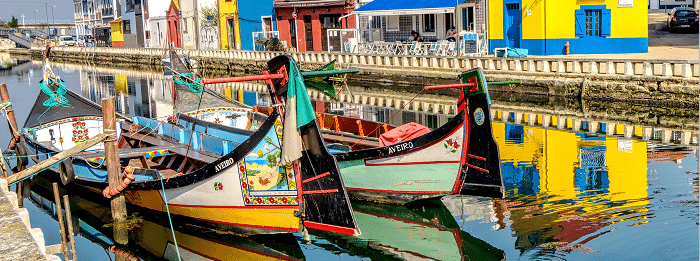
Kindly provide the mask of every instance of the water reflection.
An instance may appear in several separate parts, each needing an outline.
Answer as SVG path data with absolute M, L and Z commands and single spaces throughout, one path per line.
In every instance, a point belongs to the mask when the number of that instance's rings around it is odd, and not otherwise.
M 192 227 L 176 228 L 176 238 L 192 238 L 191 253 L 202 251 L 197 245 L 216 247 L 220 252 L 242 255 L 256 255 L 284 259 L 360 259 L 501 260 L 505 254 L 509 259 L 624 260 L 698 260 L 698 190 L 697 148 L 677 146 L 667 143 L 651 143 L 625 138 L 617 132 L 611 136 L 593 135 L 582 126 L 581 131 L 563 130 L 498 122 L 493 122 L 494 134 L 500 148 L 505 186 L 508 190 L 506 198 L 493 200 L 481 198 L 451 197 L 423 206 L 398 207 L 359 203 L 353 205 L 364 236 L 355 238 L 313 232 L 309 243 L 299 233 L 277 245 L 273 239 L 256 240 L 209 233 L 197 234 Z M 102 98 L 113 95 L 118 97 L 118 109 L 121 113 L 163 119 L 174 112 L 172 86 L 162 74 L 80 66 L 73 74 L 63 71 L 58 72 L 74 91 L 78 88 L 85 97 L 97 102 Z M 130 233 L 129 251 L 144 259 L 170 258 L 172 235 L 163 218 L 149 216 L 140 227 Z M 383 122 L 397 110 L 395 104 L 386 107 L 370 106 L 342 102 L 329 105 L 334 112 Z M 74 216 L 80 215 L 82 222 L 91 223 L 106 235 L 111 235 L 111 229 L 99 228 L 109 215 L 100 204 L 71 198 L 74 206 Z M 213 87 L 224 95 L 249 104 L 266 102 L 265 95 L 257 92 L 259 85 L 218 85 Z M 397 126 L 411 120 L 430 127 L 442 125 L 451 115 L 406 110 L 388 122 Z M 29 66 L 17 76 L 0 76 L 0 82 L 19 81 L 23 87 L 29 85 L 33 94 L 38 92 L 38 74 L 30 73 L 33 67 Z M 23 114 L 20 100 L 15 102 L 18 114 Z M 102 238 L 82 231 L 85 238 Z M 16 89 L 10 89 L 12 97 L 18 97 Z
M 388 260 L 392 259 L 405 260 L 505 260 L 505 252 L 461 230 L 453 215 L 462 215 L 461 209 L 454 207 L 454 212 L 446 206 L 453 206 L 457 204 L 448 201 L 437 199 L 415 202 L 405 206 L 381 205 L 363 202 L 353 202 L 354 215 L 363 235 L 354 237 L 332 234 L 315 230 L 311 234 L 335 244 L 324 246 L 332 252 L 337 247 L 341 247 L 343 252 L 358 256 L 379 260 Z M 460 199 L 450 198 L 458 201 Z M 474 210 L 469 206 L 470 211 Z

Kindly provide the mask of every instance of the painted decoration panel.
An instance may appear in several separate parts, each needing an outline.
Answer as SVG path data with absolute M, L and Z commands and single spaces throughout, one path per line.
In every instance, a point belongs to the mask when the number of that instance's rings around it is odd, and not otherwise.
M 37 142 L 49 142 L 61 151 L 69 149 L 103 132 L 103 123 L 101 117 L 87 116 L 85 117 L 78 117 L 68 118 L 44 124 L 34 129 L 35 136 Z M 101 150 L 104 149 L 103 143 L 99 143 L 86 150 L 87 151 Z M 121 122 L 117 121 L 117 136 L 121 135 Z
M 249 122 L 248 113 L 252 111 L 249 109 L 236 108 L 224 107 L 219 108 L 210 108 L 186 113 L 187 115 L 205 121 L 241 129 L 249 129 Z
M 282 122 L 278 119 L 275 123 L 275 128 L 270 130 L 262 141 L 245 157 L 244 161 L 237 163 L 245 204 L 248 205 L 298 205 L 298 194 L 294 170 L 292 164 L 281 166 L 279 164 L 281 152 L 282 128 Z

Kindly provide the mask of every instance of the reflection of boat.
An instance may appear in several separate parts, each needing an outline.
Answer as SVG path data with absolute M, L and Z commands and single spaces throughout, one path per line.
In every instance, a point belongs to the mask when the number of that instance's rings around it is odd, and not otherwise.
M 122 120 L 116 134 L 120 148 L 119 157 L 124 165 L 142 166 L 131 175 L 125 167 L 124 193 L 127 202 L 152 210 L 166 212 L 165 197 L 171 214 L 202 221 L 248 234 L 295 232 L 302 230 L 301 225 L 348 234 L 357 234 L 348 199 L 333 158 L 323 150 L 323 144 L 317 131 L 303 132 L 303 146 L 311 151 L 303 154 L 301 159 L 281 167 L 277 163 L 283 129 L 280 115 L 273 111 L 256 132 L 245 132 L 246 138 L 236 142 L 220 138 L 205 129 L 184 129 L 165 122 L 160 123 L 134 116 L 134 126 L 130 120 Z M 25 124 L 24 138 L 33 151 L 37 162 L 51 155 L 71 148 L 102 132 L 102 112 L 99 106 L 62 87 L 53 86 L 53 90 L 40 93 Z M 101 143 L 87 151 L 77 154 L 71 160 L 63 161 L 54 171 L 65 184 L 73 182 L 92 191 L 107 194 L 118 194 L 113 190 L 107 190 L 107 170 L 103 163 L 105 154 Z M 264 176 L 248 171 L 250 160 L 266 159 Z M 50 107 L 44 102 L 55 100 L 69 103 L 70 107 Z M 230 136 L 239 133 L 234 129 L 222 130 Z M 315 120 L 301 128 L 315 129 Z M 144 131 L 144 126 L 158 129 L 157 133 Z M 206 151 L 198 150 L 200 142 L 207 144 Z M 303 212 L 303 223 L 300 217 L 297 212 Z M 286 67 L 297 65 L 288 61 Z M 271 189 L 267 184 L 275 184 Z
M 503 191 L 499 161 L 498 146 L 492 136 L 487 87 L 482 71 L 478 68 L 464 72 L 460 76 L 464 85 L 449 86 L 462 88 L 459 101 L 459 114 L 443 126 L 422 135 L 382 147 L 373 148 L 357 151 L 334 153 L 350 196 L 376 202 L 401 204 L 420 199 L 455 193 L 502 197 Z M 250 122 L 242 116 L 246 113 L 238 108 L 230 107 L 194 111 L 187 117 L 181 117 L 178 123 L 186 127 L 191 126 L 195 118 L 225 126 L 251 126 Z M 286 94 L 286 90 L 276 90 L 272 100 L 279 105 Z M 223 110 L 228 110 L 230 114 L 238 113 L 239 123 L 233 120 L 224 120 Z
M 282 235 L 255 237 L 239 237 L 228 235 L 223 235 L 207 230 L 185 225 L 176 229 L 174 233 L 182 260 L 303 260 L 304 256 L 295 238 L 290 234 Z M 143 215 L 145 219 L 130 227 L 128 250 L 144 259 L 161 258 L 168 260 L 178 260 L 175 248 L 172 230 L 166 224 L 165 220 L 159 220 L 151 215 Z M 106 249 L 115 244 L 111 237 L 114 229 L 105 227 L 104 224 L 111 222 L 111 212 L 107 202 L 95 202 L 87 199 L 81 195 L 71 194 L 70 199 L 73 222 L 78 233 L 84 237 Z M 35 177 L 33 181 L 30 199 L 34 204 L 43 209 L 55 219 L 55 213 L 52 202 L 52 193 L 50 181 L 43 177 Z
M 348 237 L 312 230 L 311 234 L 321 239 L 327 240 L 353 255 L 379 260 L 401 259 L 406 260 L 505 260 L 505 253 L 480 239 L 476 238 L 461 230 L 451 213 L 439 199 L 419 201 L 402 206 L 396 205 L 379 205 L 362 202 L 353 202 L 353 207 L 358 224 L 363 234 L 357 237 Z M 330 248 L 335 247 L 330 245 L 316 244 Z

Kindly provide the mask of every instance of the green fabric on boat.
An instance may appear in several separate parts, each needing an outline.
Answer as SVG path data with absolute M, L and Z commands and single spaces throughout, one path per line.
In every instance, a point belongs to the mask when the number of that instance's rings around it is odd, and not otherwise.
M 329 83 L 324 81 L 310 80 L 304 80 L 304 82 L 307 88 L 312 88 L 317 90 L 329 96 L 334 99 L 335 99 L 336 94 L 335 89 L 332 84 Z
M 287 100 L 290 100 L 296 97 L 297 129 L 309 123 L 315 119 L 315 114 L 313 109 L 301 74 L 297 66 L 293 60 L 290 60 L 289 80 L 288 84 L 287 93 Z

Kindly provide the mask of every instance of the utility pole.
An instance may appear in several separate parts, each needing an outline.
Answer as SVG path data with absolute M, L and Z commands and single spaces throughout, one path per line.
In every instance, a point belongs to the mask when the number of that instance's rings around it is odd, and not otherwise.
M 35 28 L 36 30 L 37 22 L 36 13 L 38 10 L 38 9 L 34 11 L 35 24 Z
M 194 17 L 195 37 L 195 49 L 198 50 L 200 49 L 200 37 L 199 26 L 200 28 L 199 19 L 199 10 L 198 1 L 196 0 L 194 0 Z

